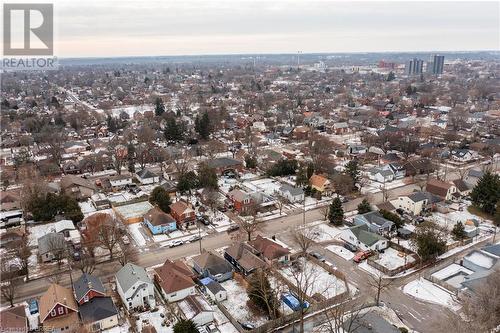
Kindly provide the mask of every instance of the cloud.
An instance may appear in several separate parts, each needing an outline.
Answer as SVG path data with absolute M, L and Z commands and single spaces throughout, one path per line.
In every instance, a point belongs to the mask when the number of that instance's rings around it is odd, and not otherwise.
M 355 2 L 280 0 L 275 1 L 247 0 L 218 1 L 170 0 L 159 1 L 67 0 L 55 0 L 58 49 L 59 56 L 101 56 L 244 53 L 252 52 L 265 53 L 295 52 L 300 49 L 305 52 L 370 51 L 398 50 L 402 51 L 427 50 L 470 50 L 499 48 L 499 2 Z

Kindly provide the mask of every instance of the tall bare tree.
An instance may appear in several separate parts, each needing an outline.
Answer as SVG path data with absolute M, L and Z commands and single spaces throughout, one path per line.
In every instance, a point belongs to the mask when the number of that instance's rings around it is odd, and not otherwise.
M 11 277 L 6 281 L 5 281 L 1 284 L 0 289 L 1 295 L 4 300 L 10 304 L 10 308 L 14 306 L 14 302 L 17 292 L 19 286 L 21 285 L 22 281 L 20 277 Z
M 367 280 L 367 284 L 371 287 L 375 289 L 375 301 L 378 306 L 380 303 L 380 299 L 381 293 L 382 293 L 389 288 L 389 286 L 395 281 L 392 279 L 385 279 L 381 273 L 376 274 L 378 275 L 372 275 L 370 274 Z

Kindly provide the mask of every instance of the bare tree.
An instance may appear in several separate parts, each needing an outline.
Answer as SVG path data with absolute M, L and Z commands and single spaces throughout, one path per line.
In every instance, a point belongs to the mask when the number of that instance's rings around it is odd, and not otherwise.
M 15 250 L 15 256 L 20 259 L 22 269 L 26 272 L 26 281 L 30 280 L 29 279 L 29 258 L 31 255 L 31 249 L 29 243 L 29 235 L 27 231 L 26 232 L 21 239 L 20 243 L 17 246 Z
M 279 214 L 281 215 L 282 214 L 282 210 L 285 205 L 289 203 L 289 201 L 287 197 L 279 193 L 276 193 L 275 195 L 276 201 L 276 205 L 279 210 Z
M 191 152 L 187 149 L 181 149 L 180 151 L 175 154 L 172 158 L 172 161 L 175 168 L 179 175 L 183 175 L 186 174 L 191 166 L 192 156 Z
M 0 287 L 1 295 L 4 300 L 10 304 L 10 308 L 14 306 L 14 302 L 18 287 L 20 286 L 22 281 L 20 277 L 12 277 L 5 281 L 3 282 Z
M 294 241 L 298 246 L 300 250 L 299 254 L 303 255 L 306 255 L 311 247 L 313 246 L 317 237 L 316 229 L 312 228 L 297 228 L 297 229 L 293 231 L 292 236 Z
M 247 289 L 247 293 L 250 299 L 258 306 L 265 309 L 266 313 L 268 314 L 271 319 L 277 318 L 279 314 L 279 302 L 277 296 L 277 292 L 271 286 L 269 280 L 269 271 L 260 269 L 251 275 L 249 279 L 249 285 Z
M 118 260 L 122 266 L 126 265 L 127 263 L 135 260 L 136 258 L 137 253 L 134 251 L 133 247 L 126 245 L 121 246 L 121 250 L 118 254 Z
M 248 206 L 246 212 L 251 218 L 245 217 L 241 218 L 241 222 L 240 225 L 242 229 L 246 232 L 248 241 L 251 241 L 253 235 L 257 229 L 260 223 L 257 219 L 258 208 L 258 204 L 254 203 L 252 205 Z
M 392 284 L 394 280 L 390 279 L 384 279 L 383 275 L 380 273 L 378 273 L 377 276 L 373 275 L 370 274 L 368 280 L 367 278 L 367 283 L 370 287 L 374 288 L 376 292 L 375 299 L 376 304 L 379 305 L 380 303 L 380 297 L 381 293 L 388 289 L 391 284 Z
M 127 150 L 125 146 L 121 143 L 119 138 L 117 137 L 113 137 L 109 142 L 107 148 L 108 152 L 111 157 L 112 158 L 114 167 L 116 171 L 119 175 L 121 174 L 121 170 L 127 158 Z
M 330 209 L 330 205 L 323 205 L 325 206 L 321 206 L 319 210 L 322 215 L 324 220 L 327 220 L 328 218 L 329 211 Z
M 352 333 L 358 331 L 363 326 L 362 319 L 369 311 L 362 311 L 363 307 L 353 302 L 344 302 L 326 311 L 320 316 L 323 320 L 322 323 L 318 327 L 318 331 L 322 333 Z
M 93 255 L 93 253 L 89 253 L 89 252 L 85 247 L 81 252 L 79 260 L 75 260 L 72 256 L 70 259 L 72 260 L 72 267 L 78 269 L 83 273 L 92 274 L 94 271 L 96 267 L 96 261 Z
M 110 258 L 113 259 L 115 245 L 119 242 L 123 234 L 123 230 L 120 227 L 118 221 L 114 218 L 110 216 L 98 226 L 97 233 L 98 240 L 99 244 L 108 250 L 110 254 Z
M 61 265 L 64 259 L 66 259 L 68 255 L 67 246 L 64 237 L 60 236 L 59 238 L 60 234 L 53 234 L 52 237 L 48 238 L 47 245 L 48 250 L 51 254 L 53 258 L 57 263 L 59 270 L 61 267 Z

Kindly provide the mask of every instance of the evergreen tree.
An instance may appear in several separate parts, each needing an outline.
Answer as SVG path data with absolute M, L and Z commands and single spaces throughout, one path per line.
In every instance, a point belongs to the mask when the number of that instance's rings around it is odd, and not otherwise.
M 199 332 L 197 328 L 197 326 L 192 320 L 180 319 L 173 327 L 173 332 L 176 333 L 197 333 Z
M 358 214 L 362 214 L 370 212 L 372 210 L 371 207 L 371 206 L 367 199 L 366 198 L 357 206 Z
M 496 211 L 494 216 L 494 220 L 493 221 L 494 225 L 499 226 L 500 226 L 500 201 L 498 201 L 496 205 Z
M 331 204 L 330 205 L 328 216 L 329 222 L 337 226 L 343 225 L 344 213 L 341 201 L 341 200 L 337 197 L 333 199 Z
M 201 118 L 198 116 L 196 116 L 195 121 L 195 129 L 196 131 L 200 136 L 203 140 L 207 140 L 209 138 L 210 132 L 210 120 L 207 112 L 204 112 Z
M 156 204 L 162 211 L 166 213 L 170 213 L 170 206 L 172 202 L 170 196 L 164 188 L 160 186 L 159 186 L 155 188 L 154 189 L 149 198 L 149 202 L 153 203 L 151 204 Z
M 155 115 L 158 116 L 162 116 L 165 111 L 164 103 L 160 97 L 157 97 L 155 101 Z
M 497 203 L 500 199 L 500 177 L 497 175 L 487 171 L 481 178 L 473 189 L 471 193 L 471 198 L 474 205 L 488 214 L 495 214 L 496 206 Z
M 455 240 L 461 240 L 465 238 L 466 237 L 465 230 L 463 223 L 459 221 L 459 222 L 456 223 L 451 232 L 452 235 Z
M 198 171 L 199 176 L 198 177 L 198 186 L 204 188 L 209 189 L 213 189 L 217 190 L 219 188 L 218 183 L 218 177 L 215 169 L 210 167 L 205 163 L 202 163 Z
M 434 223 L 424 222 L 417 229 L 412 239 L 412 244 L 417 248 L 417 252 L 421 258 L 424 262 L 430 259 L 432 259 L 442 254 L 446 251 L 446 241 L 443 237 L 441 233 Z
M 246 168 L 252 169 L 257 167 L 257 160 L 254 156 L 247 154 L 245 157 L 245 164 Z
M 388 81 L 392 81 L 396 78 L 394 72 L 391 71 L 388 75 L 387 80 Z
M 183 194 L 189 191 L 198 187 L 198 178 L 194 172 L 190 171 L 180 176 L 177 185 L 177 189 L 179 192 Z
M 184 129 L 182 125 L 183 124 L 178 124 L 176 120 L 171 117 L 167 119 L 166 127 L 164 133 L 165 138 L 169 141 L 180 141 L 183 139 L 184 135 Z
M 358 161 L 355 159 L 354 159 L 350 161 L 345 165 L 345 172 L 350 176 L 354 183 L 355 184 L 359 181 L 360 175 L 359 167 L 358 165 Z

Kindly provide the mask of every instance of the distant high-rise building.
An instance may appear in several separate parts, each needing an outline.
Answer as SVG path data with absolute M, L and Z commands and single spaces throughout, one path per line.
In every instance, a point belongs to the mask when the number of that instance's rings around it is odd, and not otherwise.
M 406 64 L 405 71 L 408 75 L 417 75 L 422 74 L 423 70 L 423 64 L 424 64 L 423 60 L 415 58 L 411 60 Z
M 431 74 L 439 75 L 443 73 L 444 65 L 444 56 L 440 55 L 432 55 L 430 60 L 427 64 L 427 72 Z

